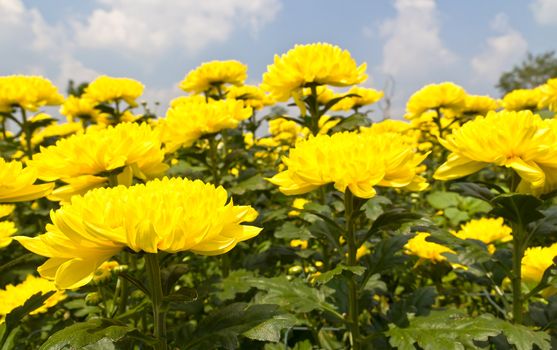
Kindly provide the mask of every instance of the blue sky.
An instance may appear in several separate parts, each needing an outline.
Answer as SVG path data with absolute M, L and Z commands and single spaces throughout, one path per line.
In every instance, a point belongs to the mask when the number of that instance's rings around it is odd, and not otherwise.
M 350 51 L 358 63 L 367 62 L 369 79 L 364 85 L 381 89 L 393 78 L 394 82 L 392 117 L 401 117 L 406 99 L 416 90 L 427 83 L 449 80 L 460 84 L 471 93 L 498 95 L 494 87 L 500 74 L 522 60 L 527 52 L 539 53 L 557 49 L 557 0 L 348 0 L 344 1 L 324 0 L 103 0 L 84 1 L 63 0 L 0 0 L 0 74 L 40 74 L 49 78 L 64 90 L 68 79 L 89 80 L 100 74 L 132 77 L 146 84 L 145 99 L 150 102 L 158 100 L 164 105 L 172 98 L 181 94 L 176 85 L 188 71 L 205 61 L 216 59 L 237 59 L 249 65 L 248 82 L 258 83 L 274 55 L 284 53 L 296 43 L 330 42 Z

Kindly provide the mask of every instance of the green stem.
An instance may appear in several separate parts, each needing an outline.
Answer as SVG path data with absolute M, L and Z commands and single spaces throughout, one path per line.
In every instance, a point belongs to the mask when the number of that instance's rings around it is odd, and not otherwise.
M 359 350 L 360 346 L 359 337 L 360 339 L 359 325 L 358 292 L 356 277 L 353 273 L 348 278 L 348 297 L 349 311 L 347 317 L 347 322 L 349 326 L 351 345 L 353 350 Z M 348 254 L 346 262 L 348 266 L 357 266 L 357 261 L 356 257 L 357 251 L 354 223 L 354 199 L 353 195 L 349 189 L 346 189 L 344 196 L 345 208 L 345 223 L 346 227 L 345 231 L 348 250 Z
M 513 266 L 512 283 L 513 317 L 513 322 L 516 324 L 522 324 L 523 320 L 523 309 L 524 299 L 522 293 L 522 259 L 524 255 L 524 240 L 525 232 L 523 226 L 520 224 L 513 224 L 513 251 L 512 262 Z
M 218 166 L 218 150 L 217 148 L 218 144 L 218 140 L 216 140 L 216 135 L 213 135 L 210 139 L 209 141 L 210 145 L 210 151 L 211 169 L 213 178 L 213 182 L 215 186 L 219 186 L 220 184 L 220 178 Z
M 149 280 L 150 288 L 150 294 L 153 312 L 154 328 L 154 337 L 159 341 L 153 348 L 157 350 L 167 350 L 166 331 L 166 324 L 165 320 L 166 314 L 163 309 L 163 293 L 161 279 L 159 262 L 157 253 L 147 253 L 145 256 L 145 264 Z
M 25 136 L 26 149 L 26 153 L 30 161 L 34 153 L 33 152 L 32 139 L 32 135 L 30 131 L 26 112 L 24 108 L 20 108 L 22 117 L 22 130 Z
M 311 104 L 309 110 L 311 118 L 311 126 L 310 130 L 314 136 L 318 134 L 319 130 L 319 120 L 320 116 L 318 100 L 317 87 L 316 85 L 311 85 L 311 96 L 312 94 Z

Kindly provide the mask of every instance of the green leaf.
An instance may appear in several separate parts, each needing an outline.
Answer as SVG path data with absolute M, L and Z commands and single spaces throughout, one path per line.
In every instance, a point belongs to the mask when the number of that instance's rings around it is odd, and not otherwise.
M 135 339 L 147 344 L 153 344 L 157 342 L 154 339 L 141 333 L 136 329 L 128 326 L 115 320 L 105 319 L 94 319 L 84 322 L 74 324 L 59 331 L 50 336 L 47 340 L 40 348 L 40 350 L 91 349 L 112 349 L 117 347 L 110 347 L 109 344 L 113 344 L 128 337 Z
M 514 223 L 520 223 L 524 225 L 542 218 L 544 217 L 543 213 L 537 209 L 544 203 L 541 200 L 531 195 L 525 194 L 504 194 L 496 197 L 491 201 L 495 207 L 492 211 L 493 215 L 502 217 Z
M 444 209 L 450 207 L 454 207 L 458 206 L 459 202 L 459 197 L 460 197 L 457 193 L 451 192 L 439 191 L 435 191 L 426 196 L 426 200 L 433 208 L 438 209 Z
M 263 322 L 251 329 L 243 333 L 244 336 L 251 339 L 262 341 L 279 342 L 281 338 L 281 334 L 282 330 L 290 328 L 301 322 L 293 315 L 289 314 L 280 314 L 282 315 L 277 315 L 270 319 Z
M 191 337 L 191 341 L 182 348 L 187 349 L 213 349 L 218 348 L 233 349 L 237 349 L 239 345 L 238 337 L 242 334 L 246 333 L 251 336 L 276 338 L 276 332 L 281 330 L 281 325 L 285 325 L 289 329 L 291 319 L 284 318 L 271 326 L 267 323 L 267 328 L 263 327 L 258 329 L 259 326 L 277 316 L 284 315 L 277 305 L 268 305 L 262 304 L 250 305 L 246 303 L 235 303 L 219 309 L 206 317 L 200 322 L 196 330 Z
M 390 338 L 390 344 L 401 350 L 414 350 L 416 344 L 425 350 L 452 350 L 477 349 L 478 345 L 473 341 L 485 341 L 502 333 L 506 336 L 511 345 L 515 345 L 517 350 L 532 350 L 534 343 L 542 350 L 550 350 L 549 335 L 543 332 L 536 332 L 524 326 L 511 324 L 488 314 L 484 314 L 477 317 L 469 317 L 460 310 L 446 310 L 444 311 L 434 311 L 430 315 L 412 318 L 408 328 L 400 328 L 391 324 L 387 333 Z
M 474 183 L 468 182 L 461 182 L 463 183 L 458 183 L 451 185 L 450 189 L 466 197 L 471 197 L 476 198 L 482 200 L 486 202 L 490 202 L 495 196 L 493 192 L 487 187 L 481 184 Z
M 409 222 L 421 219 L 423 217 L 419 214 L 410 212 L 404 208 L 392 208 L 378 216 L 373 223 L 370 229 L 365 236 L 361 243 L 365 242 L 370 237 L 378 233 L 382 230 L 394 230 L 398 228 L 402 225 Z
M 233 187 L 228 189 L 229 193 L 237 195 L 241 195 L 249 191 L 262 190 L 270 188 L 270 184 L 259 174 L 251 177 L 247 179 L 242 181 Z
M 298 226 L 295 222 L 287 221 L 279 228 L 275 230 L 274 235 L 276 238 L 288 240 L 298 239 L 303 240 L 307 240 L 312 237 L 311 233 L 306 227 L 302 226 Z
M 468 213 L 457 208 L 451 207 L 445 209 L 444 214 L 450 221 L 453 226 L 457 226 L 460 222 L 466 221 L 470 219 L 470 217 Z
M 420 316 L 429 314 L 429 313 L 437 298 L 437 293 L 434 287 L 429 286 L 420 288 L 409 294 L 401 300 L 392 304 L 388 312 L 387 316 L 389 320 L 398 326 L 406 326 L 409 324 L 408 315 L 410 314 Z
M 375 196 L 370 199 L 364 203 L 363 208 L 366 216 L 369 220 L 374 221 L 384 212 L 383 205 L 388 205 L 392 204 L 391 200 L 386 197 L 382 196 Z
M 377 273 L 383 273 L 391 270 L 397 266 L 401 266 L 408 259 L 408 255 L 401 254 L 404 246 L 411 237 L 407 235 L 398 235 L 381 240 L 377 243 L 372 252 L 371 255 L 364 257 L 368 264 L 368 269 L 365 274 L 370 276 Z
M 307 313 L 315 310 L 336 312 L 336 307 L 326 301 L 327 297 L 333 294 L 333 290 L 325 287 L 319 288 L 312 287 L 300 280 L 296 279 L 290 281 L 284 276 L 270 278 L 256 278 L 248 281 L 252 286 L 266 292 L 261 298 L 260 302 L 279 305 L 295 313 Z
M 217 286 L 220 290 L 214 294 L 222 301 L 231 300 L 235 298 L 236 294 L 249 292 L 248 291 L 253 287 L 247 282 L 251 279 L 256 277 L 253 272 L 248 270 L 241 269 L 230 272 L 229 276 L 222 280 Z
M 342 264 L 338 264 L 334 269 L 324 272 L 315 278 L 315 282 L 319 284 L 325 284 L 335 277 L 342 274 L 345 271 L 349 271 L 354 274 L 361 276 L 365 272 L 366 268 L 362 266 L 347 266 Z
M 370 126 L 370 121 L 364 114 L 356 113 L 346 118 L 342 118 L 344 119 L 332 128 L 333 132 L 338 132 L 348 130 L 354 130 L 358 127 L 363 126 Z

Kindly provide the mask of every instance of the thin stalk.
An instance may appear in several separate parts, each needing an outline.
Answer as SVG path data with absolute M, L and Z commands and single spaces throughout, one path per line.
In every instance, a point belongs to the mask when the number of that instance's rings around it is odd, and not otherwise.
M 513 266 L 512 283 L 513 316 L 513 322 L 516 324 L 522 324 L 523 318 L 524 299 L 522 293 L 522 259 L 524 255 L 524 238 L 525 234 L 524 229 L 521 224 L 513 224 L 513 251 L 512 262 Z
M 311 104 L 309 110 L 311 118 L 311 126 L 310 130 L 314 136 L 318 134 L 319 130 L 319 117 L 320 119 L 319 105 L 317 100 L 318 96 L 317 91 L 317 87 L 316 85 L 312 85 L 310 89 L 311 89 L 311 96 L 312 94 Z
M 211 169 L 213 180 L 213 182 L 215 186 L 219 186 L 220 184 L 220 178 L 218 166 L 218 151 L 217 147 L 218 145 L 218 141 L 216 140 L 216 136 L 213 135 L 209 140 L 210 146 L 210 159 Z
M 163 294 L 159 262 L 157 253 L 149 253 L 145 255 L 145 266 L 149 280 L 150 294 L 153 312 L 154 328 L 154 336 L 158 341 L 154 348 L 156 350 L 167 350 L 166 329 L 166 324 L 165 320 L 166 314 L 163 309 Z
M 21 126 L 23 130 L 22 130 L 25 136 L 26 150 L 26 154 L 30 161 L 33 155 L 32 136 L 28 126 L 27 114 L 24 108 L 20 108 L 22 117 L 22 121 Z
M 351 274 L 348 278 L 348 297 L 349 311 L 347 317 L 349 328 L 351 345 L 353 350 L 357 350 L 361 349 L 359 339 L 360 339 L 359 324 L 358 293 L 357 283 L 355 274 Z M 357 251 L 354 223 L 354 199 L 353 195 L 349 189 L 346 189 L 344 196 L 345 208 L 345 232 L 348 249 L 347 264 L 349 266 L 357 266 L 357 261 L 356 257 Z

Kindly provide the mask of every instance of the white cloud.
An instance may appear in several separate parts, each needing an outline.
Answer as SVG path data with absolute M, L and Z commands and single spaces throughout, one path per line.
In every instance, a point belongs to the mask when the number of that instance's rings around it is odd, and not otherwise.
M 472 58 L 471 65 L 476 79 L 494 84 L 502 72 L 509 69 L 524 56 L 527 51 L 528 45 L 524 37 L 517 31 L 510 26 L 508 18 L 505 14 L 500 13 L 496 15 L 491 24 L 492 29 L 500 34 L 490 37 L 486 39 L 486 45 L 484 50 Z
M 73 21 L 76 44 L 83 47 L 92 48 L 124 49 L 143 54 L 161 54 L 174 46 L 191 51 L 198 51 L 214 42 L 224 42 L 237 27 L 249 25 L 252 32 L 256 32 L 260 26 L 274 19 L 281 6 L 279 0 L 207 0 L 203 1 L 189 0 L 166 0 L 162 1 L 146 0 L 100 0 L 104 8 L 95 9 L 84 22 Z
M 456 56 L 444 46 L 440 37 L 440 25 L 435 0 L 395 0 L 395 6 L 397 13 L 395 17 L 384 22 L 380 29 L 381 36 L 386 39 L 383 49 L 383 61 L 381 69 L 385 74 L 408 77 L 426 76 L 431 72 L 448 66 L 456 60 Z
M 557 25 L 557 0 L 535 0 L 530 6 L 531 11 L 533 12 L 534 18 L 539 24 L 546 25 Z
M 0 0 L 0 24 L 6 23 L 11 24 L 19 23 L 23 16 L 25 8 L 21 0 Z

